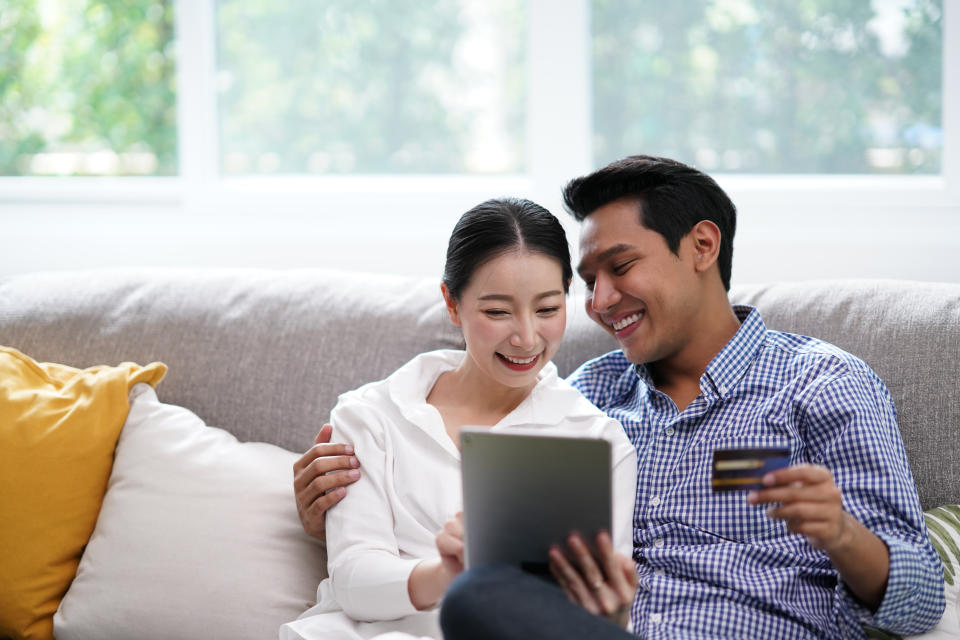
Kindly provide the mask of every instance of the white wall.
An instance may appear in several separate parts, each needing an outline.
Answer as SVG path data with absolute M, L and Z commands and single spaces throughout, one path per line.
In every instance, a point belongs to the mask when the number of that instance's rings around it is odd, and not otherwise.
M 278 268 L 333 267 L 375 272 L 439 276 L 447 237 L 458 215 L 487 195 L 440 193 L 428 205 L 406 210 L 385 200 L 380 206 L 352 207 L 346 198 L 308 212 L 265 201 L 258 207 L 211 206 L 189 209 L 176 204 L 16 203 L 0 201 L 0 276 L 39 270 L 145 266 L 176 267 L 255 267 Z M 826 207 L 819 198 L 808 201 L 786 194 L 778 206 L 748 193 L 739 198 L 736 188 L 728 188 L 740 208 L 734 256 L 734 282 L 759 282 L 835 278 L 891 278 L 960 282 L 960 205 L 932 204 L 911 207 L 894 191 L 889 196 L 893 203 Z M 563 219 L 575 251 L 576 223 L 562 212 L 558 196 L 529 194 Z

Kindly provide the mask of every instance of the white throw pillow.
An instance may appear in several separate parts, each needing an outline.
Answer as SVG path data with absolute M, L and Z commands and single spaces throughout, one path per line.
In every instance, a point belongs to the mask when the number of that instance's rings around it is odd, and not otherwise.
M 314 603 L 317 585 L 327 572 L 323 547 L 304 533 L 297 516 L 292 487 L 292 466 L 298 454 L 265 443 L 240 443 L 228 431 L 208 426 L 185 408 L 160 403 L 153 389 L 140 383 L 131 390 L 131 408 L 117 445 L 115 461 L 95 530 L 83 555 L 76 576 L 53 621 L 57 640 L 92 639 L 245 638 L 261 640 L 277 637 L 279 625 L 293 619 Z

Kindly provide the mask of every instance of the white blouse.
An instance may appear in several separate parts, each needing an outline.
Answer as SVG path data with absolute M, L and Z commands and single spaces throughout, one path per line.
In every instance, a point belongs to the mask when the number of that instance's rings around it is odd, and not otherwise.
M 466 355 L 464 351 L 444 350 L 420 354 L 383 381 L 371 383 L 341 395 L 331 415 L 335 441 L 352 444 L 361 465 L 361 478 L 349 487 L 347 497 L 326 515 L 329 578 L 318 586 L 318 604 L 295 621 L 281 627 L 281 638 L 372 637 L 391 630 L 440 638 L 436 609 L 420 613 L 410 601 L 407 584 L 411 571 L 421 560 L 439 557 L 435 544 L 436 532 L 461 509 L 460 452 L 447 433 L 439 411 L 425 400 L 441 373 L 455 369 Z M 612 537 L 616 550 L 629 556 L 632 552 L 632 520 L 636 490 L 636 452 L 619 423 L 604 414 L 557 375 L 554 363 L 548 363 L 541 371 L 532 393 L 490 430 L 541 430 L 546 435 L 572 435 L 607 439 L 612 445 L 614 511 Z

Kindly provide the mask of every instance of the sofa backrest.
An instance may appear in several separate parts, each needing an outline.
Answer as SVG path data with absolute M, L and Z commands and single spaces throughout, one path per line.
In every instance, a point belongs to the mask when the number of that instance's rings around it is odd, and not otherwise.
M 307 448 L 342 392 L 384 377 L 419 352 L 460 346 L 459 332 L 447 320 L 436 280 L 318 270 L 113 270 L 29 274 L 0 279 L 0 344 L 15 347 L 35 359 L 85 367 L 101 363 L 165 361 L 170 371 L 157 390 L 162 401 L 188 407 L 211 425 L 228 429 L 242 440 L 267 441 L 298 452 Z M 888 383 L 899 411 L 901 428 L 924 507 L 960 502 L 960 464 L 955 464 L 952 445 L 960 424 L 960 285 L 885 281 L 841 281 L 735 287 L 731 301 L 757 305 L 769 327 L 823 338 L 863 358 Z M 562 376 L 586 360 L 616 347 L 612 340 L 588 319 L 577 304 L 570 304 L 566 341 L 555 359 Z

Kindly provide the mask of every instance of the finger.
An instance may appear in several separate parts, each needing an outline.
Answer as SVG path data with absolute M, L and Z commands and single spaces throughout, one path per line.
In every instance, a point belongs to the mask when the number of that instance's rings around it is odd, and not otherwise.
M 637 565 L 632 559 L 625 556 L 621 556 L 621 570 L 623 574 L 633 590 L 635 599 L 636 596 L 636 591 L 638 584 Z
M 315 444 L 324 444 L 329 443 L 331 438 L 333 429 L 331 424 L 324 424 L 323 426 L 315 438 Z
M 300 491 L 319 477 L 341 470 L 357 470 L 360 465 L 359 460 L 353 455 L 328 455 L 314 459 L 308 466 L 294 473 L 294 491 Z M 334 445 L 316 445 L 329 447 Z
M 554 563 L 561 574 L 563 583 L 572 595 L 574 600 L 587 610 L 596 615 L 600 615 L 601 610 L 598 602 L 586 585 L 580 574 L 556 546 L 550 549 L 549 558 Z
M 634 589 L 620 568 L 622 557 L 614 551 L 611 538 L 607 532 L 603 531 L 597 535 L 597 545 L 604 568 L 604 572 L 607 577 L 607 583 L 613 590 L 619 601 L 617 605 L 633 601 L 634 595 Z
M 459 539 L 463 539 L 463 524 L 461 519 L 456 519 L 456 518 L 446 522 L 443 528 L 444 532 Z
M 446 555 L 461 557 L 464 549 L 464 545 L 461 539 L 450 535 L 444 532 L 442 532 L 436 536 L 436 545 L 441 554 Z
M 563 571 L 557 567 L 555 563 L 551 561 L 548 564 L 549 569 L 556 582 L 563 591 L 569 601 L 575 604 L 579 604 L 574 595 L 566 583 Z
M 588 585 L 595 591 L 604 583 L 604 575 L 591 554 L 589 549 L 578 534 L 572 534 L 568 539 L 568 546 L 572 551 L 574 563 L 578 566 L 580 573 L 586 580 Z
M 313 526 L 323 526 L 325 522 L 325 515 L 327 511 L 343 499 L 346 495 L 346 488 L 340 487 L 318 498 L 303 509 L 304 518 Z
M 306 508 L 318 499 L 326 494 L 338 489 L 344 488 L 358 480 L 360 476 L 360 471 L 352 468 L 351 470 L 316 476 L 307 486 L 295 492 L 296 499 L 299 506 Z
M 839 524 L 843 512 L 838 504 L 835 509 L 825 508 L 821 503 L 802 502 L 776 507 L 769 507 L 766 512 L 769 517 L 782 520 L 796 520 L 801 521 L 833 523 Z
M 769 486 L 788 485 L 793 483 L 814 484 L 821 482 L 832 482 L 832 474 L 825 466 L 803 463 L 801 464 L 793 465 L 767 474 L 763 479 L 763 483 Z
M 833 483 L 819 483 L 817 484 L 808 484 L 783 486 L 757 491 L 751 491 L 746 498 L 750 504 L 765 504 L 779 502 L 784 504 L 802 502 L 817 503 L 821 504 L 831 502 L 842 503 L 841 491 Z
M 294 463 L 293 467 L 295 475 L 318 459 L 333 456 L 352 456 L 354 452 L 354 447 L 348 444 L 334 443 L 318 443 L 313 445 Z

